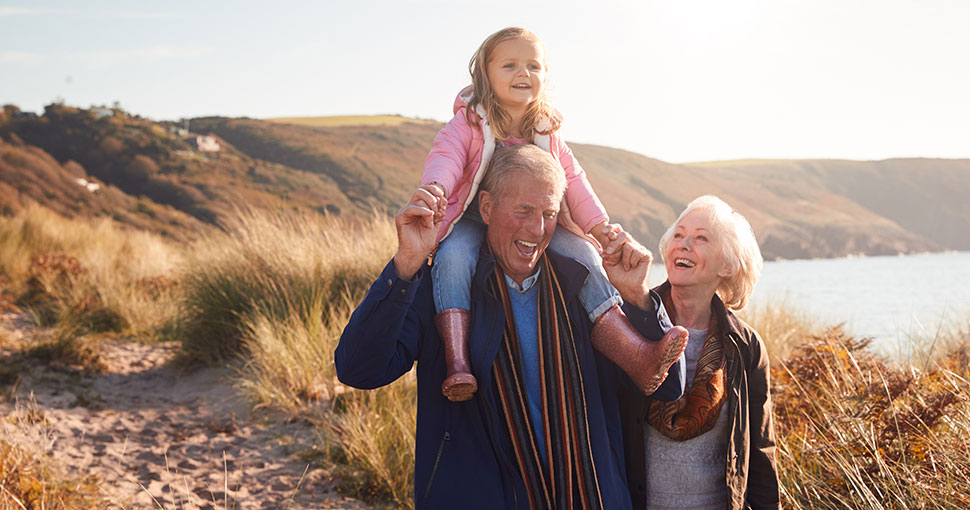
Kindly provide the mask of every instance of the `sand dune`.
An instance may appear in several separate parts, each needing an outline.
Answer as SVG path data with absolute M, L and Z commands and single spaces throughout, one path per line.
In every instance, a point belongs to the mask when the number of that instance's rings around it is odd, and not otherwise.
M 248 406 L 231 383 L 229 370 L 210 368 L 185 372 L 169 363 L 176 351 L 176 344 L 146 345 L 134 342 L 110 341 L 104 347 L 104 361 L 108 368 L 105 374 L 82 373 L 68 367 L 49 366 L 27 360 L 30 370 L 22 378 L 16 391 L 17 403 L 0 402 L 0 416 L 32 409 L 43 414 L 47 434 L 38 434 L 51 440 L 49 455 L 75 475 L 97 475 L 105 498 L 116 508 L 215 509 L 278 509 L 287 508 L 364 510 L 370 507 L 335 493 L 327 470 L 308 467 L 297 459 L 312 443 L 313 431 L 309 424 L 264 416 L 250 417 Z M 29 323 L 9 314 L 0 321 L 13 338 L 31 335 Z M 11 354 L 0 351 L 0 359 Z

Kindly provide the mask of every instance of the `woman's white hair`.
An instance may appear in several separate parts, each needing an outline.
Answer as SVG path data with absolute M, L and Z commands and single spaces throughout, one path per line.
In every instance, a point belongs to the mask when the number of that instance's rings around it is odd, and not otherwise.
M 704 195 L 692 201 L 668 229 L 661 238 L 659 247 L 662 258 L 665 254 L 675 229 L 685 216 L 697 210 L 707 215 L 716 241 L 729 271 L 729 275 L 723 278 L 716 291 L 727 308 L 737 311 L 745 307 L 761 274 L 763 260 L 758 243 L 749 222 L 739 213 L 718 197 L 711 195 Z

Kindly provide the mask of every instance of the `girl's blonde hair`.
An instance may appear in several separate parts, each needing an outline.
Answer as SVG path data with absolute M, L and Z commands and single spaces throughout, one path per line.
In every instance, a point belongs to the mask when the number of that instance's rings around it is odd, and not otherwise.
M 497 140 L 501 141 L 509 138 L 514 130 L 509 115 L 498 101 L 491 87 L 487 73 L 487 66 L 495 47 L 503 41 L 520 38 L 541 45 L 541 40 L 533 33 L 521 27 L 508 27 L 494 33 L 485 40 L 473 55 L 469 63 L 469 70 L 472 78 L 473 96 L 466 109 L 466 118 L 471 125 L 477 124 L 476 108 L 479 104 L 483 107 L 490 126 Z M 561 124 L 561 116 L 548 103 L 544 86 L 538 98 L 530 104 L 520 123 L 519 131 L 527 142 L 533 143 L 535 134 L 548 135 L 558 130 Z M 549 123 L 548 128 L 539 131 L 538 123 L 546 118 Z M 547 63 L 542 62 L 543 68 Z
M 726 307 L 736 311 L 745 307 L 760 276 L 763 265 L 763 260 L 758 243 L 751 227 L 747 219 L 718 197 L 710 195 L 704 195 L 693 200 L 678 217 L 661 238 L 659 247 L 662 259 L 677 227 L 686 215 L 696 210 L 707 215 L 724 260 L 731 274 L 722 279 L 716 291 Z

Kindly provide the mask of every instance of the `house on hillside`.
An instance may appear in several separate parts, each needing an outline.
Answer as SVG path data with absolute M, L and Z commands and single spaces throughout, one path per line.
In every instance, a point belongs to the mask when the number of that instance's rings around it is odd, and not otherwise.
M 77 178 L 76 181 L 79 185 L 86 188 L 89 192 L 93 193 L 97 191 L 101 188 L 101 185 L 97 183 L 89 181 L 83 178 Z
M 214 136 L 198 136 L 196 139 L 198 150 L 202 152 L 219 152 L 221 147 Z
M 190 119 L 182 119 L 182 127 L 177 123 L 173 123 L 171 129 L 173 134 L 182 138 L 188 138 L 190 135 Z
M 92 107 L 90 111 L 99 119 L 113 116 L 114 112 L 111 108 L 103 107 Z

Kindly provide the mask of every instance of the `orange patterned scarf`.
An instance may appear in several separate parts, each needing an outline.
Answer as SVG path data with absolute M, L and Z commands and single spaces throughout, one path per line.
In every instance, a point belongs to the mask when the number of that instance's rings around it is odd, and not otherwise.
M 712 314 L 706 338 L 697 365 L 697 369 L 689 391 L 678 400 L 667 402 L 650 399 L 647 417 L 650 424 L 663 435 L 675 441 L 684 441 L 698 436 L 712 429 L 716 422 L 727 394 L 726 359 L 722 342 L 720 336 L 716 316 Z M 668 305 L 667 310 L 673 310 Z

